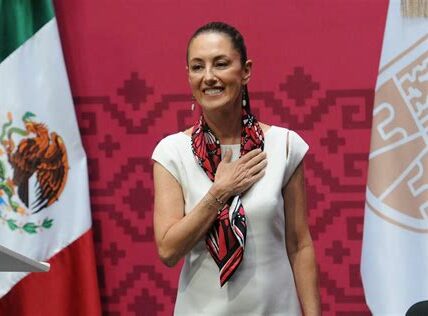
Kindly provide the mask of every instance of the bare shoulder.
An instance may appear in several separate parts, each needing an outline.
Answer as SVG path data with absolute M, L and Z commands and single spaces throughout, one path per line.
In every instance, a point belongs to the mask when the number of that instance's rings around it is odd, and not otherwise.
M 191 127 L 183 131 L 184 134 L 190 136 L 192 135 L 192 131 L 193 127 Z
M 260 127 L 261 127 L 264 134 L 265 134 L 269 131 L 272 126 L 261 122 L 259 122 Z

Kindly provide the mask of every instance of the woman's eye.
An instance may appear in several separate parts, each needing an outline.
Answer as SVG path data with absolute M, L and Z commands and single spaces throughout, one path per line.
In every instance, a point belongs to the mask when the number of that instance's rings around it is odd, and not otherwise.
M 202 65 L 192 65 L 191 68 L 191 70 L 195 72 L 198 71 L 199 71 L 203 68 Z
M 227 67 L 228 63 L 226 62 L 218 62 L 217 64 L 216 62 L 216 67 L 220 68 L 224 68 Z

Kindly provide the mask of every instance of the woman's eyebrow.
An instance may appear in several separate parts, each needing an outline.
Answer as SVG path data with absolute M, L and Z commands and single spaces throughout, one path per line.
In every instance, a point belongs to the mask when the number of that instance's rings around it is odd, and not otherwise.
M 229 60 L 229 57 L 225 55 L 221 55 L 214 57 L 214 61 L 213 59 L 214 62 L 220 60 Z
M 191 59 L 190 62 L 203 62 L 203 59 L 196 57 L 195 57 Z
M 214 61 L 221 59 L 226 59 L 230 58 L 226 55 L 218 55 L 213 58 Z M 205 61 L 203 59 L 198 57 L 195 57 L 191 59 L 190 62 L 201 62 Z

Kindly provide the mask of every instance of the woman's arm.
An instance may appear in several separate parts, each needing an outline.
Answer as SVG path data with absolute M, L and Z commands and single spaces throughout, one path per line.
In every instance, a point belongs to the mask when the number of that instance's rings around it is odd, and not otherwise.
M 213 223 L 217 215 L 217 211 L 221 206 L 215 199 L 207 193 L 196 206 L 192 212 L 184 217 L 184 201 L 181 187 L 174 177 L 159 163 L 155 163 L 154 168 L 155 199 L 154 206 L 154 228 L 159 257 L 167 266 L 172 267 L 204 236 Z
M 318 285 L 317 269 L 314 250 L 307 221 L 305 182 L 303 170 L 303 160 L 296 169 L 290 180 L 283 189 L 284 203 L 284 208 L 286 220 L 286 243 L 287 251 L 293 272 L 297 290 L 303 312 L 305 316 L 320 315 L 320 301 Z
M 155 192 L 154 215 L 154 224 L 155 238 L 160 258 L 167 266 L 173 266 L 196 245 L 196 243 L 204 237 L 212 225 L 217 216 L 218 209 L 223 205 L 217 201 L 226 201 L 231 197 L 248 189 L 254 183 L 263 176 L 266 165 L 266 155 L 257 148 L 236 161 L 231 162 L 232 152 L 229 150 L 218 167 L 213 185 L 207 193 L 192 210 L 188 215 L 184 216 L 184 200 L 181 186 L 173 176 L 159 163 L 154 163 L 154 184 Z

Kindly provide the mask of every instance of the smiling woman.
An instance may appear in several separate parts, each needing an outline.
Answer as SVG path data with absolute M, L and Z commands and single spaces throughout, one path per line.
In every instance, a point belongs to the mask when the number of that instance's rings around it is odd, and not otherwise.
M 175 315 L 232 315 L 236 314 L 267 315 L 320 315 L 320 309 L 315 258 L 307 221 L 303 168 L 303 158 L 309 146 L 294 132 L 284 128 L 260 123 L 251 112 L 247 86 L 252 74 L 252 61 L 248 59 L 242 35 L 232 26 L 217 21 L 203 26 L 195 32 L 188 45 L 187 58 L 188 77 L 193 96 L 201 107 L 202 114 L 195 126 L 164 138 L 153 152 L 155 193 L 154 219 L 155 235 L 159 256 L 166 265 L 173 266 L 184 256 L 185 262 L 181 273 L 175 311 Z
M 228 38 L 219 33 L 203 33 L 194 38 L 190 43 L 188 57 L 188 67 L 189 80 L 193 95 L 202 107 L 204 111 L 222 110 L 223 112 L 231 109 L 240 110 L 240 107 L 234 108 L 233 105 L 239 103 L 242 91 L 242 87 L 246 85 L 250 79 L 252 62 L 248 59 L 243 65 L 240 59 L 240 55 Z M 239 115 L 234 117 L 241 117 Z

